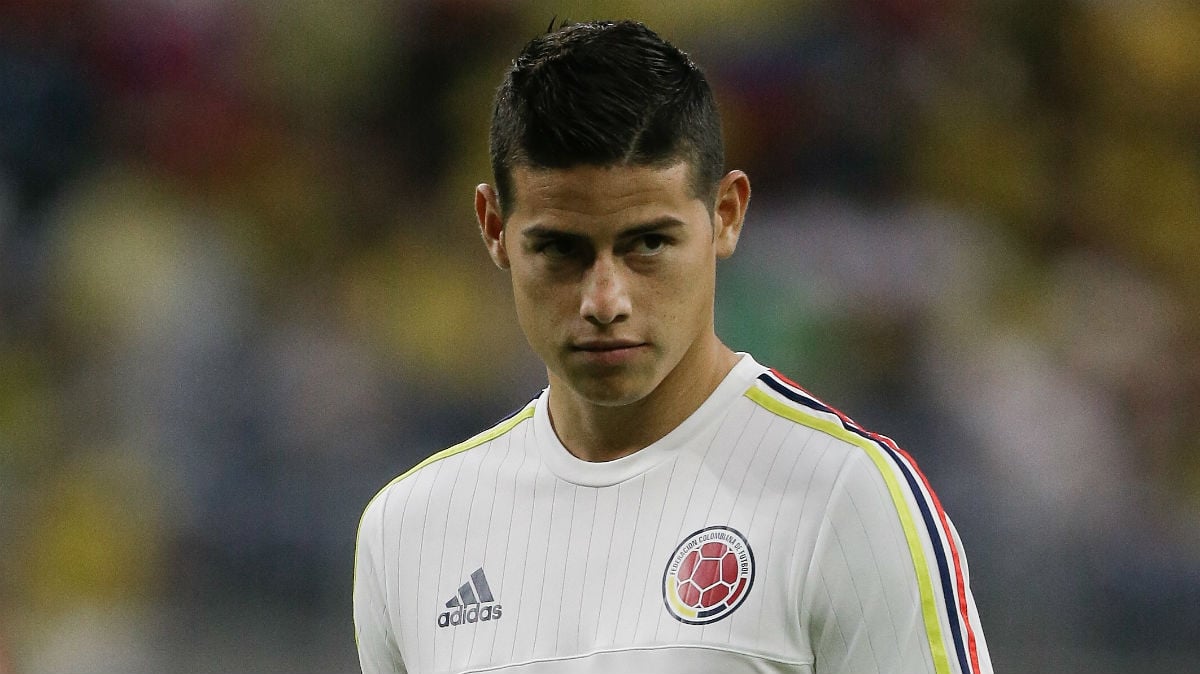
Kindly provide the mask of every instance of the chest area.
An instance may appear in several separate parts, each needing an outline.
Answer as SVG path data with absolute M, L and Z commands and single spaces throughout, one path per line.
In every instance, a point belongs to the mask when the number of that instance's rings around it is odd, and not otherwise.
M 523 475 L 484 470 L 464 488 L 431 495 L 428 506 L 402 528 L 401 548 L 413 552 L 396 556 L 389 601 L 406 654 L 429 665 L 421 671 L 452 671 L 648 650 L 684 648 L 763 655 L 802 662 L 805 648 L 797 628 L 797 580 L 805 558 L 803 500 L 764 473 L 753 479 L 665 465 L 663 470 L 617 485 L 600 488 L 575 486 L 538 471 Z

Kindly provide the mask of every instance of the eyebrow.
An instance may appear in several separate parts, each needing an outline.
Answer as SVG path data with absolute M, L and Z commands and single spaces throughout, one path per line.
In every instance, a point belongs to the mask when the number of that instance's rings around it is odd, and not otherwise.
M 677 229 L 685 226 L 684 222 L 671 216 L 667 216 L 622 230 L 617 234 L 617 238 L 629 238 L 670 229 Z M 531 226 L 522 232 L 523 237 L 533 239 L 559 237 L 567 237 L 588 238 L 585 233 L 563 230 L 540 224 Z

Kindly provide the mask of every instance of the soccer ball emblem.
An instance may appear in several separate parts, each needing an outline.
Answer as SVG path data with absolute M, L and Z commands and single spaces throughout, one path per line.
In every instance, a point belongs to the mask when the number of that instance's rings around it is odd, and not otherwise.
M 723 618 L 737 608 L 745 598 L 753 582 L 754 568 L 753 555 L 746 539 L 737 531 L 729 527 L 715 526 L 703 529 L 688 536 L 674 551 L 664 572 L 663 585 L 664 602 L 668 610 L 676 619 L 688 624 L 707 624 Z

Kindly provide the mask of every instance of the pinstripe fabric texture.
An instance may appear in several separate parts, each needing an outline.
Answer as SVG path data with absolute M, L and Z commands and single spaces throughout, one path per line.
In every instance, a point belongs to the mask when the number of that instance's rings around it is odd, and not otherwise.
M 434 455 L 384 488 L 363 512 L 356 558 L 354 601 L 356 636 L 364 672 L 686 672 L 905 673 L 980 674 L 992 672 L 957 536 L 911 459 L 883 437 L 873 436 L 745 355 L 727 378 L 696 412 L 662 440 L 628 457 L 605 463 L 584 463 L 568 453 L 553 433 L 542 396 L 521 411 L 471 440 Z M 681 620 L 665 600 L 669 562 L 689 536 L 703 530 L 737 532 L 752 552 L 753 580 L 731 610 L 715 611 L 711 622 Z M 742 578 L 748 578 L 749 555 L 742 555 Z M 725 552 L 720 543 L 695 548 Z

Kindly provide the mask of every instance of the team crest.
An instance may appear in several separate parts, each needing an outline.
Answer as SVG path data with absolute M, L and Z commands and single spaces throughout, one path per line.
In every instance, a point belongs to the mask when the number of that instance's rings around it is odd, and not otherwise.
M 663 598 L 668 612 L 681 622 L 692 625 L 702 625 L 712 623 L 729 615 L 744 601 L 752 586 L 755 571 L 753 554 L 745 537 L 735 529 L 723 526 L 710 526 L 695 532 L 683 540 L 669 558 L 663 577 Z

